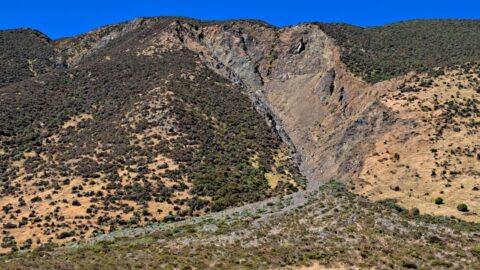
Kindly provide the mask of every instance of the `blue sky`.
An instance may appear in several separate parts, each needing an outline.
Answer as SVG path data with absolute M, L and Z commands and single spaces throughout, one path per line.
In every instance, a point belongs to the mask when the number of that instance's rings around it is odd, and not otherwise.
M 0 7 L 0 29 L 7 29 L 23 27 L 38 29 L 53 38 L 76 35 L 104 25 L 146 16 L 178 15 L 213 20 L 240 18 L 249 18 L 260 19 L 277 26 L 282 26 L 305 22 L 317 21 L 322 22 L 344 22 L 361 26 L 381 25 L 397 21 L 420 18 L 455 18 L 480 19 L 480 1 L 468 0 L 442 1 L 421 0 L 381 1 L 343 1 L 339 0 L 317 1 L 296 0 L 284 1 L 270 1 L 252 0 L 236 1 L 232 0 L 214 1 L 203 0 L 191 1 L 182 1 L 178 0 L 162 1 L 133 0 L 129 1 L 73 0 L 23 0 L 1 0 Z

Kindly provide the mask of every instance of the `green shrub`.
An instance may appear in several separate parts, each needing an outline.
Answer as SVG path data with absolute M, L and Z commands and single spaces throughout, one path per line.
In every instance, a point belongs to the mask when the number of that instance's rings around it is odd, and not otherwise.
M 478 244 L 474 246 L 471 250 L 472 254 L 473 254 L 480 257 L 480 244 Z
M 64 239 L 75 235 L 75 232 L 73 231 L 68 231 L 60 233 L 57 237 L 59 239 Z
M 444 203 L 444 201 L 442 197 L 437 197 L 435 200 L 435 204 L 440 205 Z
M 412 208 L 410 211 L 410 212 L 413 216 L 417 216 L 420 215 L 420 210 L 417 208 Z
M 466 204 L 462 203 L 461 203 L 457 205 L 457 210 L 461 212 L 467 212 L 468 210 L 468 206 Z

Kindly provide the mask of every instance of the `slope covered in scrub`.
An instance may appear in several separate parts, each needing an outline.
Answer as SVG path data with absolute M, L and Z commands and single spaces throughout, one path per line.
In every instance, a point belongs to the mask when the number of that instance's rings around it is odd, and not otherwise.
M 37 31 L 30 29 L 16 29 L 0 31 L 0 87 L 32 77 L 52 69 L 54 61 L 54 48 L 49 38 Z
M 150 51 L 148 45 L 138 41 L 142 38 L 153 39 L 168 35 L 168 24 L 160 22 L 122 32 L 109 42 L 91 52 L 78 64 L 67 69 L 59 69 L 3 87 L 0 92 L 0 169 L 1 241 L 1 251 L 25 249 L 46 243 L 75 241 L 127 226 L 139 226 L 154 222 L 181 219 L 265 199 L 275 195 L 287 194 L 302 189 L 301 176 L 285 145 L 255 109 L 242 87 L 233 84 L 208 69 L 193 52 L 182 47 L 177 43 L 165 43 L 170 47 L 160 51 Z M 114 28 L 106 33 L 111 36 L 118 28 Z
M 56 249 L 50 246 L 27 253 L 4 256 L 0 264 L 1 269 L 110 269 L 114 268 L 129 269 L 293 269 L 314 264 L 343 269 L 478 269 L 480 251 L 478 230 L 480 225 L 448 218 L 428 216 L 404 209 L 389 201 L 373 203 L 348 191 L 338 182 L 332 181 L 311 193 L 300 193 L 280 199 L 275 199 L 222 213 L 209 215 L 182 223 L 158 225 L 142 229 L 119 231 L 79 246 Z
M 437 67 L 448 67 L 480 60 L 480 21 L 476 20 L 413 20 L 381 26 L 364 28 L 345 24 L 320 24 L 322 29 L 342 47 L 342 60 L 352 72 L 370 82 L 377 82 L 406 74 L 410 71 L 416 71 L 421 72 L 432 71 Z

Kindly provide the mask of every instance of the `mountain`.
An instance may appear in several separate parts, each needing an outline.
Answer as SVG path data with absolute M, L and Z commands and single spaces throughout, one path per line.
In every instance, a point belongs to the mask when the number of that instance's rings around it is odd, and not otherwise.
M 317 262 L 323 265 L 370 268 L 440 268 L 473 269 L 478 261 L 478 223 L 480 162 L 479 127 L 480 21 L 457 20 L 423 20 L 402 22 L 379 27 L 363 28 L 342 24 L 307 23 L 280 29 L 256 20 L 205 21 L 176 17 L 154 17 L 106 26 L 76 37 L 51 40 L 33 29 L 0 31 L 2 59 L 11 64 L 3 69 L 0 96 L 0 168 L 2 217 L 2 251 L 41 247 L 33 253 L 7 255 L 3 268 L 30 268 L 40 264 L 46 269 L 68 269 L 81 262 L 62 263 L 66 257 L 90 257 L 84 268 L 107 267 L 110 256 L 124 257 L 140 247 L 119 248 L 130 240 L 127 227 L 141 227 L 132 231 L 154 233 L 134 240 L 145 247 L 143 267 L 169 267 L 232 268 L 231 262 L 240 268 L 269 269 Z M 51 250 L 49 246 L 93 238 L 98 239 L 85 246 Z M 198 252 L 214 241 L 221 241 L 217 249 Z M 257 214 L 235 217 L 241 209 L 249 209 Z M 235 251 L 245 255 L 241 263 L 233 262 Z M 373 253 L 374 245 L 383 241 L 384 249 Z M 131 267 L 136 263 L 125 259 L 123 267 Z M 157 259 L 151 257 L 152 251 L 161 249 Z M 179 254 L 193 254 L 188 259 Z M 177 221 L 171 225 L 157 225 Z
M 171 47 L 164 53 L 151 52 L 150 43 L 172 30 L 169 26 L 174 19 L 162 19 L 143 26 L 140 22 L 105 29 L 101 38 L 86 51 L 87 45 L 76 45 L 96 39 L 92 34 L 71 40 L 61 40 L 56 47 L 68 68 L 57 69 L 30 79 L 7 85 L 0 92 L 2 104 L 10 104 L 1 108 L 2 152 L 2 218 L 5 236 L 14 237 L 20 246 L 35 246 L 53 241 L 64 242 L 110 231 L 122 226 L 179 219 L 267 198 L 273 195 L 287 194 L 302 188 L 301 177 L 297 167 L 290 157 L 286 146 L 254 109 L 244 91 L 207 68 L 193 52 L 186 49 L 179 43 L 167 43 Z M 69 59 L 76 59 L 81 54 L 84 59 L 72 65 Z M 100 45 L 102 41 L 116 36 L 111 41 Z
M 29 29 L 17 29 L 13 30 L 0 31 L 0 59 L 2 62 L 0 69 L 0 88 L 11 83 L 18 82 L 28 78 L 33 77 L 46 72 L 53 68 L 53 62 L 54 48 L 51 43 L 52 41 L 40 32 Z
M 406 74 L 412 70 L 431 73 L 435 68 L 461 65 L 473 61 L 478 61 L 480 54 L 478 48 L 480 25 L 477 20 L 414 20 L 390 24 L 385 26 L 364 28 L 343 24 L 320 24 L 321 29 L 335 40 L 342 48 L 342 60 L 348 67 L 350 71 L 370 82 L 377 82 Z

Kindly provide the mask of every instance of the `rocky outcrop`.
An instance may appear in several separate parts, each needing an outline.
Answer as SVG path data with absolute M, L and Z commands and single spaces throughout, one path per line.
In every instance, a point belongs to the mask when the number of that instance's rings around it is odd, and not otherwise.
M 336 76 L 335 70 L 332 68 L 328 70 L 315 87 L 314 89 L 314 93 L 318 95 L 322 101 L 328 100 L 327 99 L 331 96 L 332 96 L 335 89 L 335 74 Z
M 269 71 L 264 65 L 265 59 L 265 54 L 270 53 L 268 49 L 275 39 L 275 29 L 272 27 L 267 27 L 246 22 L 233 23 L 225 25 L 219 29 L 219 26 L 212 26 L 204 28 L 199 28 L 193 25 L 178 21 L 174 23 L 175 25 L 175 30 L 183 44 L 192 50 L 198 53 L 203 62 L 213 70 L 233 82 L 243 86 L 257 111 L 264 117 L 268 125 L 276 130 L 276 131 L 288 147 L 293 157 L 300 163 L 302 158 L 298 153 L 295 145 L 292 141 L 288 133 L 283 126 L 282 121 L 274 112 L 271 106 L 267 100 L 262 90 L 263 85 L 265 84 L 264 79 L 267 75 Z M 259 43 L 260 35 L 271 38 L 265 42 Z
M 232 21 L 212 24 L 178 19 L 171 21 L 169 27 L 157 35 L 168 35 L 174 38 L 178 48 L 187 48 L 197 53 L 203 63 L 220 75 L 244 87 L 258 112 L 264 116 L 268 124 L 276 130 L 298 161 L 303 174 L 307 177 L 310 188 L 315 188 L 323 182 L 334 178 L 347 182 L 356 180 L 363 164 L 364 157 L 372 148 L 373 137 L 387 129 L 389 111 L 377 102 L 379 96 L 398 85 L 403 79 L 387 81 L 373 85 L 365 82 L 351 74 L 340 60 L 339 49 L 329 37 L 315 24 L 305 24 L 283 28 L 276 28 L 260 22 L 244 21 Z M 166 46 L 159 43 L 157 37 L 156 46 Z
M 303 174 L 308 178 L 310 188 L 315 188 L 320 184 L 333 178 L 347 182 L 356 180 L 363 164 L 364 157 L 372 148 L 373 137 L 387 129 L 390 112 L 376 101 L 384 93 L 396 87 L 402 82 L 401 78 L 374 84 L 369 84 L 352 75 L 340 60 L 340 50 L 331 39 L 315 24 L 304 24 L 283 28 L 276 28 L 262 22 L 254 21 L 233 21 L 209 23 L 179 18 L 147 18 L 99 29 L 74 40 L 58 41 L 58 48 L 63 48 L 63 56 L 68 65 L 72 65 L 99 51 L 113 39 L 124 38 L 133 30 L 143 31 L 138 48 L 123 48 L 123 50 L 137 50 L 139 54 L 154 56 L 162 51 L 188 49 L 197 53 L 200 60 L 212 70 L 231 81 L 243 86 L 258 112 L 263 115 L 270 126 L 275 129 L 297 159 Z
M 56 57 L 55 61 L 58 66 L 73 67 L 96 52 L 108 45 L 112 41 L 128 33 L 146 25 L 149 21 L 148 19 L 141 18 L 118 24 L 106 26 L 93 30 L 83 35 L 67 38 L 60 39 L 55 41 L 56 53 Z
M 379 95 L 395 87 L 399 83 L 394 80 L 374 85 L 368 84 L 350 74 L 340 60 L 339 51 L 332 40 L 315 25 L 306 24 L 280 29 L 250 22 L 238 21 L 216 25 L 202 26 L 176 21 L 173 26 L 184 46 L 198 53 L 203 61 L 213 70 L 232 81 L 244 86 L 258 111 L 264 115 L 270 125 L 275 128 L 282 138 L 295 153 L 303 174 L 309 179 L 309 187 L 315 188 L 323 182 L 335 178 L 345 181 L 356 179 L 361 168 L 365 153 L 371 148 L 368 138 L 383 131 L 388 125 L 383 116 L 390 113 L 376 102 Z

